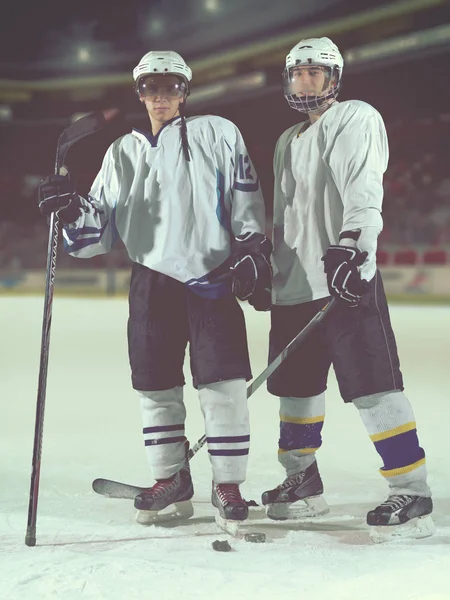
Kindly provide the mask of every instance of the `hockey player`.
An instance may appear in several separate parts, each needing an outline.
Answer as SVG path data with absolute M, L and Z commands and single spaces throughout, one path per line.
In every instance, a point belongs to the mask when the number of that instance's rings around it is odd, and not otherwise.
M 156 483 L 135 498 L 138 522 L 147 523 L 192 515 L 193 486 L 187 459 L 188 445 L 185 435 L 184 375 L 182 370 L 186 346 L 190 342 L 190 363 L 194 386 L 198 388 L 212 470 L 212 501 L 222 519 L 240 521 L 247 518 L 248 509 L 240 494 L 239 485 L 245 480 L 250 436 L 245 382 L 251 378 L 244 315 L 236 299 L 247 300 L 258 310 L 269 310 L 271 298 L 270 242 L 265 236 L 265 209 L 258 179 L 238 127 L 219 116 L 184 117 L 193 74 L 181 56 L 174 51 L 149 52 L 141 59 L 133 72 L 136 94 L 149 115 L 149 130 L 136 130 L 116 140 L 109 148 L 87 199 L 79 197 L 69 176 L 48 176 L 40 185 L 40 210 L 45 216 L 55 210 L 64 224 L 65 247 L 72 256 L 86 258 L 108 252 L 117 236 L 121 238 L 133 263 L 129 296 L 128 344 L 133 386 L 140 399 L 146 454 Z
M 329 510 L 322 496 L 323 488 L 316 460 L 325 413 L 325 393 L 329 368 L 333 364 L 342 398 L 356 407 L 382 461 L 381 473 L 389 485 L 389 498 L 366 515 L 372 538 L 377 542 L 395 536 L 425 537 L 433 533 L 431 492 L 428 486 L 424 451 L 419 444 L 413 410 L 403 391 L 403 381 L 381 276 L 376 266 L 377 238 L 382 228 L 383 175 L 388 164 L 388 144 L 384 123 L 379 113 L 370 104 L 355 100 L 337 103 L 343 68 L 343 59 L 336 45 L 327 38 L 301 40 L 288 54 L 283 75 L 284 95 L 290 107 L 308 116 L 307 120 L 286 130 L 278 140 L 274 160 L 275 187 L 274 194 L 273 260 L 274 270 L 269 359 L 274 359 L 333 295 L 339 302 L 305 344 L 268 379 L 268 392 L 280 397 L 280 432 L 278 457 L 288 476 L 277 488 L 263 493 L 262 500 L 271 519 L 297 518 L 325 513 Z

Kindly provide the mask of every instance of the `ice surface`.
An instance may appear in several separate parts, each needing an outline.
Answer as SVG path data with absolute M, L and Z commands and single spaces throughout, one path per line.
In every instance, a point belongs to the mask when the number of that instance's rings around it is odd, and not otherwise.
M 52 599 L 164 600 L 179 599 L 275 600 L 279 598 L 305 600 L 450 600 L 450 307 L 391 306 L 407 393 L 415 409 L 420 440 L 426 451 L 431 485 L 434 493 L 437 533 L 431 538 L 395 544 L 373 545 L 369 540 L 364 520 L 366 511 L 386 497 L 386 486 L 378 472 L 380 461 L 353 406 L 341 403 L 334 378 L 330 373 L 323 446 L 318 457 L 331 514 L 300 524 L 267 522 L 256 508 L 250 528 L 268 534 L 265 545 L 232 540 L 234 552 L 216 553 L 210 546 L 215 539 L 225 539 L 215 527 L 210 499 L 210 471 L 206 447 L 191 462 L 195 487 L 195 517 L 180 526 L 142 527 L 135 523 L 132 501 L 105 499 L 91 492 L 92 479 L 101 476 L 143 485 L 151 482 L 145 459 L 138 403 L 130 383 L 126 337 L 127 303 L 124 299 L 72 299 L 56 297 L 54 301 L 42 461 L 36 548 L 24 546 L 27 517 L 42 319 L 43 298 L 0 298 L 0 598 L 5 600 Z M 262 491 L 278 484 L 284 476 L 277 462 L 278 405 L 262 386 L 250 400 L 252 435 L 248 480 L 243 487 L 245 498 L 259 500 Z M 253 374 L 258 375 L 266 365 L 269 316 L 246 309 Z M 186 368 L 187 436 L 194 443 L 203 433 L 200 409 Z

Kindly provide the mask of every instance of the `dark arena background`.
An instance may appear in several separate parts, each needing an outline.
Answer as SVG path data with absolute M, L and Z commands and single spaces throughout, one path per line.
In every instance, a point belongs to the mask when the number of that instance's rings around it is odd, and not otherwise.
M 450 0 L 73 0 L 1 0 L 0 21 L 0 599 L 9 600 L 450 600 L 450 521 L 449 367 L 450 353 Z M 425 451 L 436 533 L 429 538 L 372 544 L 365 515 L 386 498 L 387 485 L 380 473 L 381 461 L 352 403 L 344 404 L 332 368 L 327 383 L 323 444 L 317 454 L 329 514 L 300 522 L 268 520 L 262 506 L 251 506 L 247 526 L 255 544 L 219 533 L 211 500 L 211 465 L 206 447 L 189 462 L 194 483 L 194 516 L 182 522 L 143 527 L 136 522 L 133 501 L 96 495 L 91 483 L 100 477 L 149 488 L 152 480 L 144 449 L 139 401 L 131 383 L 127 341 L 128 303 L 131 263 L 120 240 L 110 253 L 84 260 L 66 254 L 59 235 L 51 313 L 45 292 L 49 226 L 38 210 L 38 182 L 54 171 L 56 143 L 62 131 L 87 113 L 116 107 L 121 112 L 105 128 L 75 143 L 65 161 L 80 194 L 86 196 L 110 143 L 133 128 L 148 129 L 149 118 L 134 92 L 132 71 L 148 50 L 178 51 L 193 70 L 192 92 L 187 101 L 187 115 L 214 114 L 230 119 L 240 128 L 261 182 L 267 215 L 267 235 L 271 235 L 273 200 L 272 162 L 275 145 L 281 133 L 304 117 L 288 106 L 282 91 L 282 73 L 288 51 L 303 38 L 331 37 L 344 57 L 343 85 L 338 100 L 360 99 L 377 108 L 386 123 L 391 155 L 384 180 L 383 225 L 377 253 L 398 348 L 406 395 L 414 408 L 420 445 Z M 263 384 L 249 400 L 251 436 L 247 478 L 241 487 L 243 497 L 260 504 L 262 492 L 276 487 L 285 477 L 278 459 L 280 403 Z M 271 315 L 243 303 L 253 381 L 267 368 Z M 187 414 L 185 434 L 192 447 L 205 433 L 205 424 L 186 351 L 183 390 Z M 34 548 L 24 542 L 29 523 L 35 466 L 39 465 L 39 498 Z M 36 423 L 43 425 L 42 397 L 46 401 L 41 460 L 35 460 Z M 395 439 L 415 432 L 416 423 L 411 419 Z M 48 372 L 42 368 L 42 357 L 48 359 Z
M 450 227 L 450 182 L 448 178 L 448 158 L 450 154 L 450 89 L 448 70 L 450 55 L 449 3 L 444 1 L 356 2 L 338 0 L 289 2 L 199 0 L 148 2 L 132 0 L 124 11 L 105 2 L 81 3 L 69 10 L 54 2 L 47 2 L 45 11 L 28 2 L 13 2 L 1 25 L 0 112 L 1 157 L 0 292 L 30 290 L 39 280 L 35 275 L 29 282 L 23 273 L 45 268 L 46 226 L 38 214 L 36 196 L 38 180 L 52 169 L 55 144 L 61 130 L 81 113 L 112 107 L 120 108 L 120 116 L 106 130 L 75 145 L 66 161 L 81 193 L 87 193 L 109 143 L 133 126 L 147 128 L 147 117 L 132 90 L 132 69 L 147 49 L 177 49 L 193 68 L 192 94 L 188 102 L 188 114 L 217 114 L 233 120 L 242 131 L 262 183 L 270 231 L 272 200 L 272 153 L 279 134 L 301 117 L 287 106 L 281 91 L 281 74 L 287 52 L 302 37 L 327 35 L 336 42 L 345 58 L 344 75 L 340 100 L 362 99 L 379 109 L 387 126 L 390 144 L 390 164 L 385 180 L 384 227 L 379 246 L 379 265 L 385 269 L 389 296 L 443 300 L 450 298 L 450 282 L 437 281 L 435 273 L 449 263 Z M 128 260 L 119 245 L 114 254 L 84 262 L 83 269 L 128 268 Z M 61 255 L 60 269 L 81 268 L 78 260 Z M 124 291 L 122 285 L 109 278 L 109 293 Z M 57 290 L 62 291 L 70 278 L 56 279 Z M 21 284 L 14 284 L 19 272 Z

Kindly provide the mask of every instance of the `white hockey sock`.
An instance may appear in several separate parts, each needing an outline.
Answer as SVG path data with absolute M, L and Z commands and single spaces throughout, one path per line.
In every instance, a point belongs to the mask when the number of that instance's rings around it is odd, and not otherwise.
M 237 379 L 208 384 L 199 386 L 199 395 L 201 407 L 205 421 L 205 428 L 209 455 L 213 473 L 213 479 L 215 483 L 241 483 L 245 481 L 248 458 L 250 434 L 249 429 L 249 417 L 247 403 L 246 383 L 244 379 Z
M 186 457 L 185 452 L 186 448 L 185 425 L 186 412 L 183 400 L 183 387 L 176 387 L 168 390 L 152 391 L 137 391 L 140 399 L 145 447 L 148 461 L 155 479 L 164 479 L 170 477 L 180 470 L 185 463 Z
M 280 397 L 280 432 L 278 456 L 279 462 L 285 469 L 288 476 L 304 470 L 316 460 L 315 453 L 322 443 L 321 435 L 325 414 L 325 392 L 315 396 L 302 398 L 288 397 Z
M 392 390 L 355 399 L 353 402 L 359 411 L 361 418 L 378 453 L 384 462 L 380 472 L 386 479 L 390 488 L 390 494 L 404 494 L 430 497 L 431 492 L 427 484 L 427 473 L 424 450 L 420 447 L 417 435 L 415 417 L 410 402 L 402 391 Z

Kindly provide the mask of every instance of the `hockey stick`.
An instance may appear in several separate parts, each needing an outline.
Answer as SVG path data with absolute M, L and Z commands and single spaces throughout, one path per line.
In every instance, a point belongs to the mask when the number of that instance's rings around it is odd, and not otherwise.
M 316 327 L 325 317 L 335 305 L 337 300 L 333 297 L 310 321 L 294 338 L 286 347 L 247 388 L 247 398 L 250 398 L 255 392 L 273 373 L 305 340 Z M 188 458 L 190 461 L 196 453 L 202 448 L 206 441 L 206 437 L 204 434 L 189 451 Z
M 47 255 L 45 295 L 43 317 L 39 374 L 32 465 L 31 483 L 30 488 L 27 527 L 25 541 L 26 546 L 36 546 L 36 527 L 40 472 L 47 377 L 54 284 L 59 230 L 59 218 L 56 213 L 52 213 L 49 220 L 49 233 Z M 105 124 L 117 115 L 118 109 L 110 109 L 102 112 L 91 113 L 74 122 L 62 132 L 57 142 L 55 164 L 55 174 L 59 174 L 67 153 L 71 146 L 81 139 L 100 130 Z
M 311 320 L 295 337 L 286 347 L 247 388 L 247 398 L 249 398 L 268 378 L 305 340 L 309 335 L 333 308 L 337 302 L 336 298 L 332 298 Z M 137 486 L 102 478 L 98 478 L 93 481 L 92 486 L 94 491 L 99 494 L 112 498 L 134 499 L 136 495 L 149 488 Z M 204 434 L 190 450 L 188 456 L 188 460 L 191 460 L 196 453 L 202 448 L 206 441 L 206 437 Z M 256 502 L 251 500 L 246 502 L 248 506 L 257 506 Z

